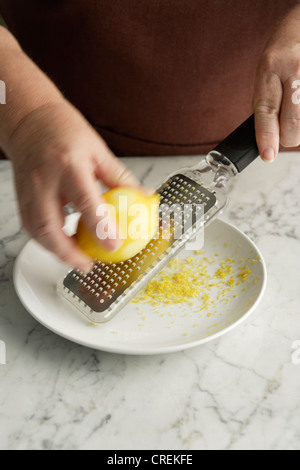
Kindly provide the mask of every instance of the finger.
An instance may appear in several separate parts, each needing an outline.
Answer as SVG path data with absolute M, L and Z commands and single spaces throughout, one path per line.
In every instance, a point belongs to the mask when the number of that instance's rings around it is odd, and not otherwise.
M 278 76 L 270 72 L 261 72 L 258 76 L 256 84 L 253 103 L 255 118 L 255 124 L 257 144 L 261 158 L 265 161 L 273 161 L 277 156 L 279 149 L 279 136 L 280 132 L 279 121 L 279 116 L 283 92 L 281 82 Z
M 285 147 L 296 147 L 300 145 L 300 104 L 296 98 L 295 91 L 297 87 L 297 82 L 299 85 L 299 81 L 290 79 L 285 82 L 284 87 L 284 92 L 283 101 L 281 109 L 280 120 L 280 140 L 281 144 Z
M 27 224 L 29 233 L 44 247 L 59 257 L 65 263 L 74 268 L 78 269 L 83 272 L 88 272 L 91 267 L 92 260 L 79 250 L 73 240 L 64 233 L 62 229 L 65 221 L 63 214 L 62 208 L 57 200 L 55 195 L 47 192 L 35 202 L 27 205 L 23 207 L 23 211 L 26 215 Z
M 101 244 L 107 249 L 111 251 L 119 248 L 122 242 L 117 238 L 118 232 L 116 226 L 116 221 L 112 216 L 108 219 L 107 214 L 98 210 L 104 202 L 101 197 L 100 188 L 92 169 L 76 167 L 71 170 L 65 179 L 65 183 L 63 191 L 65 198 L 68 198 L 74 205 L 77 210 L 82 213 L 82 217 L 83 221 L 97 242 Z M 97 235 L 97 228 L 105 219 L 105 226 L 106 224 L 105 236 L 100 241 Z
M 104 183 L 108 188 L 112 188 L 120 186 L 130 186 L 139 188 L 145 190 L 142 186 L 140 182 L 130 170 L 114 155 L 110 152 L 104 152 L 100 150 L 96 158 L 95 163 L 95 171 L 96 177 Z

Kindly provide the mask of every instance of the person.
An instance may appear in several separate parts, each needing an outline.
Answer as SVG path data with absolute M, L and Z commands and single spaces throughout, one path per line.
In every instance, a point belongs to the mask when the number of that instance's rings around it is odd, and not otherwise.
M 142 187 L 140 183 L 118 157 L 125 155 L 184 155 L 199 154 L 210 149 L 253 112 L 255 116 L 256 134 L 260 155 L 264 161 L 272 161 L 277 157 L 280 145 L 290 149 L 300 145 L 300 109 L 295 99 L 300 75 L 300 6 L 296 0 L 116 0 L 65 1 L 61 0 L 0 0 L 0 11 L 9 29 L 0 27 L 0 79 L 6 84 L 7 98 L 5 105 L 0 105 L 0 145 L 3 152 L 12 162 L 17 193 L 23 225 L 30 235 L 68 264 L 82 271 L 88 271 L 91 261 L 63 231 L 65 205 L 70 202 L 81 212 L 88 228 L 94 233 L 98 222 L 96 211 L 100 201 L 100 181 L 105 187 L 128 186 Z M 103 242 L 108 250 L 116 250 L 120 244 L 119 240 L 109 237 Z

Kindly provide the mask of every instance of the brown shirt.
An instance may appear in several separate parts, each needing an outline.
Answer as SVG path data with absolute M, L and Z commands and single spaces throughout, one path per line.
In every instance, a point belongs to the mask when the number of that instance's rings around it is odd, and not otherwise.
M 273 29 L 289 9 L 296 4 L 295 0 L 50 0 L 0 0 L 0 12 L 24 49 L 55 82 L 71 102 L 78 107 L 104 138 L 116 155 L 153 155 L 198 154 L 210 149 L 250 115 L 254 81 L 259 57 Z

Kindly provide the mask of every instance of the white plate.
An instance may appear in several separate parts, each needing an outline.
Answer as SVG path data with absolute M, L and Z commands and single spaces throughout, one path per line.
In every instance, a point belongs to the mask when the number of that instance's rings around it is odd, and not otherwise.
M 66 272 L 66 267 L 54 256 L 32 240 L 28 242 L 16 260 L 14 271 L 14 282 L 17 294 L 24 306 L 35 319 L 51 331 L 76 343 L 96 349 L 117 353 L 146 355 L 172 352 L 194 347 L 215 339 L 228 332 L 245 320 L 254 310 L 261 299 L 266 286 L 266 268 L 260 252 L 251 240 L 237 229 L 225 221 L 216 220 L 205 230 L 205 241 L 202 254 L 195 255 L 195 252 L 184 251 L 180 255 L 180 259 L 192 256 L 201 259 L 205 256 L 215 263 L 207 263 L 210 273 L 215 272 L 225 258 L 235 258 L 234 268 L 237 272 L 248 259 L 261 261 L 251 262 L 251 273 L 247 281 L 235 286 L 233 293 L 221 297 L 221 301 L 215 300 L 222 289 L 214 287 L 210 296 L 216 303 L 215 307 L 199 312 L 204 301 L 200 298 L 193 307 L 178 304 L 154 306 L 150 304 L 130 303 L 114 318 L 108 324 L 97 326 L 88 324 L 87 320 L 61 300 L 56 292 L 56 283 Z

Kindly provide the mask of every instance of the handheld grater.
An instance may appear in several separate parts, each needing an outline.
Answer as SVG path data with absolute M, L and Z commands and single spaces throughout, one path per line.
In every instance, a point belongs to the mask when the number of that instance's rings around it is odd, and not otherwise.
M 70 271 L 58 284 L 57 288 L 60 296 L 92 322 L 101 324 L 111 319 L 185 246 L 187 242 L 192 240 L 212 221 L 220 214 L 227 204 L 227 192 L 226 187 L 228 180 L 240 172 L 259 156 L 255 135 L 254 117 L 253 115 L 239 127 L 195 166 L 183 169 L 170 176 L 156 191 L 161 195 L 159 229 L 154 239 L 141 251 L 137 255 L 126 261 L 115 264 L 105 264 L 96 260 L 92 269 L 87 275 L 75 270 Z M 168 235 L 164 235 L 167 229 Z

